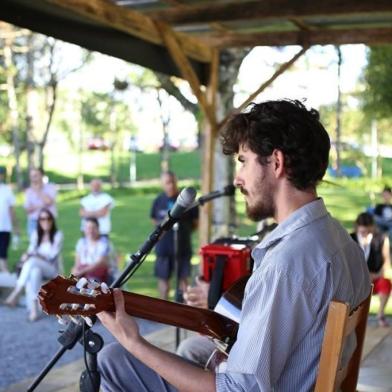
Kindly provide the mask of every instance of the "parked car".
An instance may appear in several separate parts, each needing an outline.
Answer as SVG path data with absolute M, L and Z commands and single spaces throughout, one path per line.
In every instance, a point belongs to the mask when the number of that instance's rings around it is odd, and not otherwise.
M 93 137 L 88 139 L 87 144 L 88 150 L 98 150 L 105 151 L 109 149 L 110 148 L 110 144 L 102 138 L 100 137 Z

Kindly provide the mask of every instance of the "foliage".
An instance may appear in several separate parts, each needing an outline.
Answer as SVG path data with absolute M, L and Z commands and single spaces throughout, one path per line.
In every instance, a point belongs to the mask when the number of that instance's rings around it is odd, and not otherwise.
M 115 98 L 113 94 L 109 93 L 89 92 L 83 92 L 81 99 L 81 118 L 88 132 L 93 135 L 98 136 L 106 136 L 109 132 L 114 131 L 127 130 L 131 133 L 135 133 L 135 126 L 132 121 L 132 116 L 129 107 L 123 102 Z M 115 118 L 113 118 L 113 114 L 115 114 Z
M 366 112 L 374 118 L 392 118 L 392 75 L 391 71 L 392 67 L 392 45 L 379 45 L 370 47 L 368 53 L 368 64 L 363 75 L 366 86 L 365 94 L 363 96 L 363 106 Z

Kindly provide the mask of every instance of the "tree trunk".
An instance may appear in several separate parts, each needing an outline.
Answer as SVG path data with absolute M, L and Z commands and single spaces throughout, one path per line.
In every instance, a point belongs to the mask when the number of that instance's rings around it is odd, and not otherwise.
M 342 111 L 341 88 L 341 74 L 342 56 L 340 46 L 336 47 L 338 56 L 337 83 L 338 90 L 337 93 L 336 116 L 336 145 L 335 143 L 336 149 L 336 173 L 337 177 L 341 177 L 341 123 Z
M 13 146 L 15 161 L 15 169 L 16 181 L 18 190 L 22 190 L 23 186 L 23 181 L 20 164 L 20 137 L 18 119 L 18 104 L 15 89 L 14 75 L 15 77 L 14 66 L 12 56 L 12 52 L 13 38 L 6 38 L 3 51 L 4 55 L 4 62 L 6 73 L 6 87 L 7 91 L 9 112 Z
M 52 74 L 52 79 L 48 87 L 49 91 L 47 93 L 49 96 L 47 100 L 46 108 L 47 114 L 47 120 L 44 132 L 41 141 L 37 144 L 39 149 L 38 154 L 39 167 L 44 168 L 45 161 L 44 160 L 44 151 L 47 141 L 52 122 L 57 100 L 57 88 L 58 84 L 53 75 Z
M 34 37 L 32 33 L 27 36 L 27 51 L 26 56 L 27 64 L 26 87 L 26 111 L 25 115 L 26 137 L 27 160 L 28 166 L 28 171 L 29 171 L 36 166 L 35 162 L 34 151 L 34 138 L 33 134 L 34 120 L 35 100 L 33 88 L 34 80 L 33 81 L 34 71 L 34 58 L 33 47 Z
M 164 110 L 160 93 L 159 88 L 157 91 L 157 98 L 159 105 L 161 124 L 162 122 L 163 137 L 161 153 L 161 173 L 168 172 L 170 169 L 170 148 L 169 141 L 168 126 L 170 122 L 170 118 L 168 112 L 166 117 L 164 114 Z
M 220 52 L 219 79 L 216 106 L 218 121 L 222 120 L 227 113 L 233 109 L 233 102 L 234 94 L 233 87 L 237 80 L 239 69 L 244 58 L 250 50 L 247 49 L 231 49 Z M 236 216 L 235 201 L 234 197 L 222 197 L 215 200 L 213 205 L 212 222 L 212 239 L 233 234 L 236 226 Z M 226 186 L 233 183 L 234 173 L 234 162 L 232 158 L 223 155 L 220 143 L 216 143 L 215 148 L 214 165 L 215 169 L 214 174 L 214 189 L 221 190 Z
M 112 189 L 116 186 L 117 181 L 116 168 L 115 155 L 116 139 L 117 117 L 116 119 L 117 115 L 114 105 L 112 105 L 110 116 L 110 127 L 111 135 L 110 156 L 110 181 Z

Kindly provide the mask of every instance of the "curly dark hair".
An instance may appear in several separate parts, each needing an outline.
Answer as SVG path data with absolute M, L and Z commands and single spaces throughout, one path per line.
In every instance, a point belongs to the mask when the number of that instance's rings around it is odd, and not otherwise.
M 261 165 L 268 164 L 269 158 L 275 149 L 280 150 L 285 156 L 285 168 L 288 174 L 289 181 L 298 189 L 303 190 L 315 187 L 323 177 L 328 166 L 330 140 L 327 132 L 319 120 L 319 112 L 314 109 L 308 110 L 299 100 L 279 100 L 277 101 L 268 101 L 257 104 L 250 104 L 250 111 L 233 115 L 226 126 L 222 131 L 220 137 L 223 148 L 223 153 L 227 155 L 238 153 L 240 146 L 244 145 L 257 155 Z

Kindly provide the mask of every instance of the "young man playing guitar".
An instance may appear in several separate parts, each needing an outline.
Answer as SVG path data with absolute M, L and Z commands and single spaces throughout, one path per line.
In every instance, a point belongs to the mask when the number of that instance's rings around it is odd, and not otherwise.
M 120 343 L 107 346 L 101 353 L 99 361 L 103 391 L 248 391 L 310 391 L 314 388 L 329 302 L 334 299 L 347 302 L 354 308 L 369 295 L 370 281 L 363 253 L 338 222 L 329 215 L 321 198 L 317 197 L 316 186 L 324 176 L 328 163 L 330 141 L 316 110 L 308 110 L 298 101 L 281 100 L 252 105 L 248 112 L 235 115 L 221 135 L 224 153 L 237 154 L 240 167 L 233 182 L 245 196 L 247 215 L 256 221 L 268 217 L 274 217 L 279 226 L 253 249 L 254 271 L 246 286 L 237 338 L 231 350 L 226 363 L 215 371 L 206 371 L 176 356 L 153 346 L 140 336 L 137 324 L 124 310 L 124 300 L 121 291 L 114 290 L 116 313 L 103 312 L 98 315 L 101 321 Z M 347 350 L 352 350 L 356 342 L 351 340 Z

